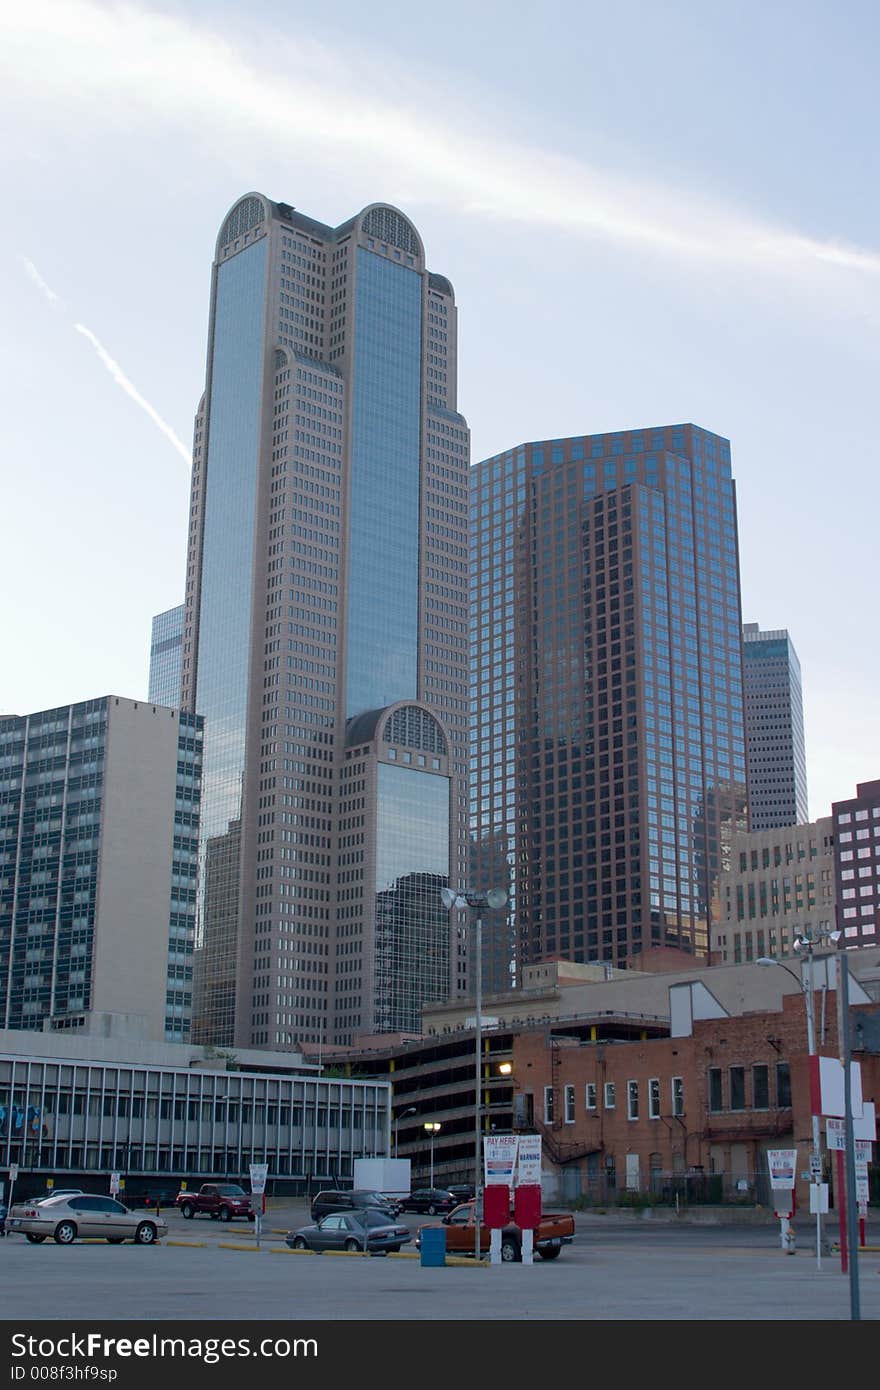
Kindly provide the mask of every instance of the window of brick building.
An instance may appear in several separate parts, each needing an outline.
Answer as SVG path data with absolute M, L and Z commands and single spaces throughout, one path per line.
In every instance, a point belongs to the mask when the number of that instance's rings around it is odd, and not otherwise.
M 723 1096 L 722 1073 L 721 1068 L 709 1068 L 708 1073 L 708 1107 L 710 1112 L 717 1112 L 723 1110 Z
M 729 1068 L 730 1110 L 744 1110 L 746 1105 L 745 1094 L 745 1068 L 741 1066 L 733 1066 Z
M 616 1106 L 616 1088 L 614 1082 L 606 1082 L 604 1085 L 604 1108 L 607 1110 L 613 1110 Z
M 589 1111 L 597 1109 L 597 1088 L 596 1083 L 586 1083 L 585 1088 L 585 1109 Z
M 564 1088 L 564 1119 L 566 1124 L 575 1124 L 576 1116 L 575 1086 L 571 1084 L 566 1084 Z
M 554 1123 L 554 1088 L 551 1086 L 544 1086 L 544 1123 L 550 1125 Z
M 649 1118 L 656 1119 L 660 1119 L 660 1083 L 659 1078 L 651 1078 L 648 1082 L 648 1110 Z
M 769 1067 L 765 1064 L 755 1064 L 752 1069 L 753 1091 L 753 1109 L 769 1109 Z
M 637 1080 L 628 1080 L 627 1085 L 627 1111 L 629 1120 L 636 1120 L 639 1115 L 639 1084 Z
M 673 1077 L 671 1082 L 672 1096 L 672 1113 L 674 1117 L 683 1117 L 684 1113 L 684 1087 L 683 1078 L 679 1077 Z
M 790 1070 L 788 1062 L 781 1062 L 776 1064 L 777 1107 L 782 1108 L 791 1107 L 792 1102 Z

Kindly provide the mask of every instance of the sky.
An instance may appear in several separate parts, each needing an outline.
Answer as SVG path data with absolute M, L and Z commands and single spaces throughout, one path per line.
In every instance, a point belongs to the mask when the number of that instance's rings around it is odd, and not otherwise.
M 543 0 L 449 0 L 440 8 L 336 0 L 331 8 L 289 0 L 111 4 L 90 0 L 30 0 L 0 16 L 0 163 L 7 192 L 0 236 L 1 314 L 0 712 L 24 714 L 108 694 L 146 698 L 151 616 L 183 601 L 192 420 L 204 383 L 211 259 L 225 213 L 242 194 L 256 190 L 334 226 L 376 200 L 400 207 L 421 230 L 429 266 L 453 281 L 459 312 L 459 408 L 469 421 L 475 461 L 527 440 L 691 421 L 730 439 L 737 492 L 744 621 L 789 630 L 802 666 L 811 818 L 880 775 L 876 417 L 880 304 L 880 186 L 875 98 L 880 11 L 873 0 L 741 0 L 735 7 L 717 0 Z

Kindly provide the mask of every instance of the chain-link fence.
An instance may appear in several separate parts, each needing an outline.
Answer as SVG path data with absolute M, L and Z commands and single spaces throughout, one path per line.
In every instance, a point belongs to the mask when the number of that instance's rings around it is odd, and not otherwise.
M 709 1172 L 698 1168 L 683 1172 L 669 1172 L 658 1169 L 622 1174 L 609 1168 L 595 1173 L 586 1172 L 578 1166 L 572 1165 L 548 1174 L 545 1170 L 542 1182 L 544 1200 L 564 1202 L 569 1205 L 638 1207 L 657 1206 L 674 1207 L 678 1209 L 714 1205 L 773 1207 L 769 1175 L 766 1171 Z M 869 1206 L 880 1206 L 880 1165 L 869 1165 Z M 832 1179 L 830 1200 L 834 1203 L 834 1185 Z

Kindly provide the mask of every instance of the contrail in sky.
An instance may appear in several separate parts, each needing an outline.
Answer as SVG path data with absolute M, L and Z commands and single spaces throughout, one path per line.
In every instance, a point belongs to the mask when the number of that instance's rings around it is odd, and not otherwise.
M 139 405 L 190 466 L 192 461 L 190 452 L 171 427 L 141 394 L 107 351 L 93 332 L 81 323 L 75 323 L 74 328 L 91 343 L 100 360 L 120 387 L 135 403 Z M 27 257 L 21 257 L 28 276 L 51 305 L 60 304 L 59 296 L 50 288 L 33 263 Z
M 155 409 L 137 390 L 118 364 L 109 354 L 92 331 L 80 323 L 75 323 L 75 329 L 91 343 L 103 364 L 116 382 L 127 395 L 140 406 L 188 463 L 192 462 L 190 452 L 171 427 L 163 419 Z
M 54 304 L 59 302 L 59 297 L 48 285 L 43 279 L 32 262 L 25 257 L 21 257 L 24 265 L 26 272 L 31 280 L 50 303 Z

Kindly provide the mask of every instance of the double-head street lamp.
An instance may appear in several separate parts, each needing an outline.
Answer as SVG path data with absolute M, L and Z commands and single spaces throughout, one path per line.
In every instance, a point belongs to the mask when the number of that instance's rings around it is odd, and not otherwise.
M 482 1091 L 481 1062 L 482 950 L 482 913 L 487 909 L 498 910 L 507 903 L 507 890 L 495 887 L 482 894 L 466 888 L 455 890 L 445 887 L 441 889 L 441 899 L 446 910 L 472 908 L 476 914 L 474 923 L 475 985 L 475 1116 L 474 1152 L 475 1172 L 474 1184 L 475 1198 L 475 1258 L 480 1259 L 480 1231 L 482 1212 L 482 1191 L 481 1134 L 480 1124 Z
M 424 1122 L 424 1129 L 429 1134 L 430 1144 L 430 1167 L 429 1188 L 433 1189 L 434 1185 L 434 1143 L 435 1135 L 441 1130 L 441 1124 L 438 1122 Z
M 793 942 L 793 948 L 804 960 L 803 973 L 799 975 L 783 962 L 774 957 L 758 957 L 756 963 L 762 966 L 780 966 L 796 980 L 804 996 L 806 1018 L 808 1054 L 810 1058 L 817 1056 L 815 1032 L 812 965 L 814 948 L 825 940 L 836 943 L 840 940 L 841 932 L 822 929 L 814 937 L 804 933 L 796 936 Z M 812 1113 L 812 1131 L 811 1180 L 817 1184 L 821 1179 L 820 1122 L 818 1114 Z M 816 1215 L 816 1243 L 817 1267 L 821 1266 L 821 1225 L 818 1209 Z

